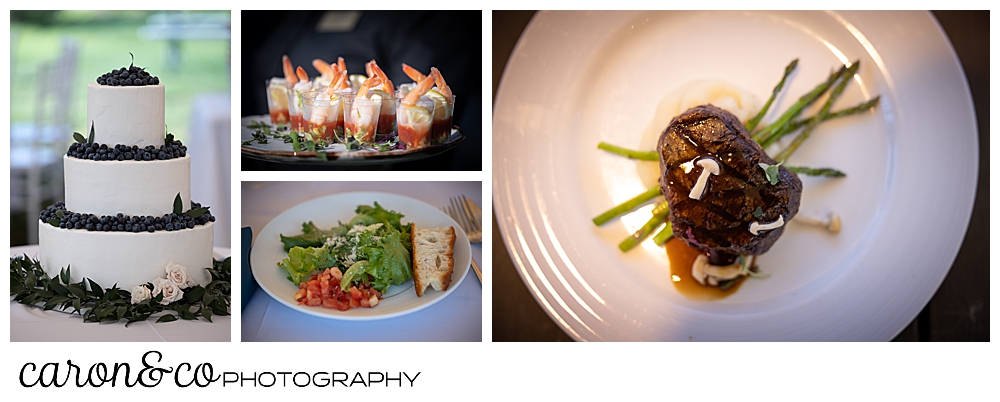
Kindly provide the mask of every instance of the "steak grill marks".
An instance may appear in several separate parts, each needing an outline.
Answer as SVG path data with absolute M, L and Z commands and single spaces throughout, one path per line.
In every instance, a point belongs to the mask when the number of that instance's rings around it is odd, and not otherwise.
M 661 136 L 658 147 L 661 160 L 661 188 L 671 206 L 670 219 L 676 234 L 694 247 L 706 251 L 727 254 L 760 254 L 766 252 L 783 231 L 783 227 L 754 235 L 749 232 L 750 222 L 771 222 L 782 216 L 787 222 L 797 212 L 801 191 L 801 181 L 784 167 L 779 168 L 779 182 L 775 186 L 770 184 L 758 163 L 776 164 L 749 136 L 741 123 L 731 113 L 710 105 L 692 108 L 674 119 Z M 696 165 L 697 160 L 705 157 L 713 157 L 720 166 L 720 174 L 709 178 L 707 189 L 700 201 L 687 197 L 702 168 Z M 763 213 L 758 218 L 752 214 L 759 207 Z M 695 166 L 686 172 L 684 166 Z

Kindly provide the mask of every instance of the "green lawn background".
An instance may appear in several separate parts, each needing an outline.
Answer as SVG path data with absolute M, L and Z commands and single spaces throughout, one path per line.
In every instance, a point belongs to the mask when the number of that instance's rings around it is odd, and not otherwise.
M 51 24 L 43 25 L 11 21 L 11 123 L 31 121 L 34 111 L 34 101 L 37 84 L 37 70 L 40 63 L 58 58 L 63 37 L 75 38 L 79 47 L 76 71 L 71 99 L 64 100 L 70 106 L 69 123 L 73 131 L 86 132 L 86 86 L 102 74 L 121 67 L 128 67 L 131 62 L 130 52 L 135 55 L 135 64 L 158 77 L 165 87 L 166 97 L 166 124 L 169 131 L 186 143 L 189 133 L 192 100 L 199 92 L 230 92 L 230 41 L 219 40 L 184 41 L 181 46 L 181 64 L 175 72 L 167 68 L 167 42 L 140 39 L 138 30 L 153 11 L 61 11 L 56 13 Z

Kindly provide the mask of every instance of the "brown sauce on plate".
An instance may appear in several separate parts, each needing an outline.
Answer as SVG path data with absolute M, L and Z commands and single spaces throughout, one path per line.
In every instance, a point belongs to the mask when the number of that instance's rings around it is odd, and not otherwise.
M 698 283 L 691 275 L 691 267 L 695 259 L 701 252 L 692 248 L 679 238 L 674 237 L 666 242 L 665 247 L 670 264 L 670 278 L 676 289 L 686 297 L 693 300 L 706 301 L 722 299 L 737 291 L 745 279 L 740 280 L 724 291 L 715 286 L 704 286 Z

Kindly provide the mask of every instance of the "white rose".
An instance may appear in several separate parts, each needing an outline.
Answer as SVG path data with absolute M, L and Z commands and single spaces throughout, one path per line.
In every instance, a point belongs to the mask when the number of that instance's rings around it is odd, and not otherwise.
M 188 274 L 184 266 L 174 263 L 169 263 L 166 267 L 166 275 L 168 279 L 179 286 L 190 287 L 196 285 Z
M 165 305 L 175 301 L 180 300 L 183 295 L 183 292 L 178 285 L 169 279 L 165 278 L 158 278 L 154 283 L 154 287 L 152 293 L 154 296 L 162 293 L 163 297 L 160 303 Z
M 132 288 L 131 293 L 131 304 L 137 304 L 143 301 L 150 299 L 152 295 L 150 289 L 144 285 L 137 285 Z

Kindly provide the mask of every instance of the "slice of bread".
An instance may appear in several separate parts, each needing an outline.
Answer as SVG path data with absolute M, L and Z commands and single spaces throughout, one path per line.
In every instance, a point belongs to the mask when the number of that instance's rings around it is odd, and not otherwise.
M 418 297 L 422 297 L 426 288 L 430 286 L 439 291 L 446 291 L 451 282 L 454 265 L 453 252 L 456 237 L 454 227 L 430 229 L 417 229 L 414 223 L 411 232 L 414 286 Z

